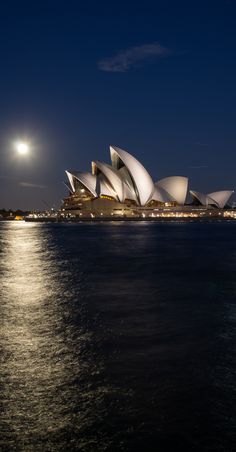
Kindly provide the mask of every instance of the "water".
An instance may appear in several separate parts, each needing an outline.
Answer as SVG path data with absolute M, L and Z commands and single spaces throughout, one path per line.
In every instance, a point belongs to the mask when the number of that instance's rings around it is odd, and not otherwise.
M 173 450 L 234 451 L 236 429 L 236 223 L 160 223 L 38 224 L 15 222 L 0 222 L 1 362 L 1 449 L 23 451 L 162 451 Z

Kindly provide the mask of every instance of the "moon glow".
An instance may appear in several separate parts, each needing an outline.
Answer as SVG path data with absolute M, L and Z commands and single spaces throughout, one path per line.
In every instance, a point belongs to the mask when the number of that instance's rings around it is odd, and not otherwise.
M 16 145 L 16 149 L 18 153 L 18 154 L 23 155 L 24 155 L 28 154 L 29 150 L 29 145 L 25 142 L 18 142 Z

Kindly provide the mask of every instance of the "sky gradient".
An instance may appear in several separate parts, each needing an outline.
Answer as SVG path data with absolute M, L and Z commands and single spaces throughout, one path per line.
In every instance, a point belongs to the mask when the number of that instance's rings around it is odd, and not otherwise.
M 235 170 L 236 166 L 236 3 L 224 0 L 206 1 L 179 1 L 151 2 L 147 0 L 136 5 L 132 2 L 85 2 L 70 1 L 12 2 L 1 6 L 0 23 L 0 50 L 1 60 L 0 83 L 0 208 L 43 209 L 48 205 L 58 207 L 67 191 L 63 183 L 66 179 L 64 169 L 89 171 L 91 160 L 109 161 L 109 144 L 116 145 L 132 153 L 143 163 L 155 181 L 165 176 L 176 175 L 189 176 L 191 189 L 204 192 L 236 188 Z M 31 155 L 19 158 L 14 151 L 14 141 L 25 138 L 31 142 Z

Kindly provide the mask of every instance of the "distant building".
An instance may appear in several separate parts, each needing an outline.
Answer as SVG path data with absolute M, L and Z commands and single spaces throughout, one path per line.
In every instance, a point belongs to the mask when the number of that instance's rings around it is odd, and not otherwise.
M 133 156 L 127 152 L 117 147 L 110 146 L 111 165 L 98 161 L 92 161 L 92 173 L 86 172 L 66 171 L 69 183 L 67 186 L 69 191 L 69 196 L 64 199 L 62 209 L 65 213 L 72 214 L 76 216 L 89 215 L 123 215 L 128 216 L 144 214 L 149 214 L 154 211 L 168 208 L 185 210 L 185 205 L 188 188 L 188 178 L 183 176 L 173 176 L 162 179 L 154 183 L 150 175 L 140 162 Z M 223 208 L 227 202 L 233 191 L 223 191 L 204 195 L 197 192 L 190 192 L 195 203 L 206 208 L 211 207 Z

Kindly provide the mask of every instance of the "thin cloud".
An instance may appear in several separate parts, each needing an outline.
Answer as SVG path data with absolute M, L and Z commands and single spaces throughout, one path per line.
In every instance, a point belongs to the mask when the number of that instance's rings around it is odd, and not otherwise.
M 43 189 L 47 187 L 44 185 L 37 184 L 25 182 L 21 182 L 18 184 L 22 187 L 29 188 L 36 188 Z
M 146 44 L 139 46 L 129 48 L 125 50 L 121 51 L 116 55 L 112 57 L 102 59 L 98 63 L 98 68 L 103 71 L 110 72 L 127 72 L 132 68 L 142 66 L 146 62 L 148 62 L 154 59 L 170 55 L 171 51 L 157 43 L 153 43 L 149 44 Z
M 195 166 L 190 166 L 189 168 L 193 169 L 197 169 L 208 168 L 208 165 L 197 165 Z

